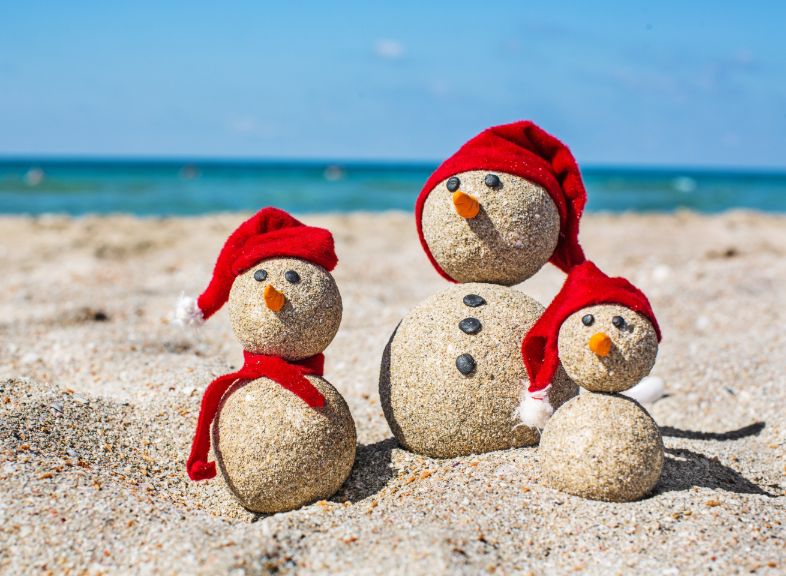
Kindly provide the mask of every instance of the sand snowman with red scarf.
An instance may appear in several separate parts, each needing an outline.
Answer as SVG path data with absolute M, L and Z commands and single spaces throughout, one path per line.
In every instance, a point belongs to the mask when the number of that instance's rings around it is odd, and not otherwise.
M 420 241 L 434 268 L 445 278 L 456 285 L 422 302 L 401 321 L 385 350 L 380 375 L 380 396 L 386 418 L 399 443 L 409 450 L 435 457 L 450 457 L 534 444 L 540 439 L 536 427 L 520 426 L 513 415 L 519 407 L 521 394 L 529 385 L 520 350 L 523 338 L 543 313 L 543 306 L 520 291 L 509 288 L 533 276 L 549 261 L 566 272 L 585 259 L 578 241 L 579 222 L 587 197 L 577 164 L 567 146 L 529 121 L 489 128 L 468 142 L 433 173 L 421 191 L 415 208 Z M 558 369 L 551 388 L 552 405 L 557 406 L 576 394 L 576 386 Z
M 593 499 L 612 501 L 631 501 L 641 498 L 651 491 L 659 479 L 664 459 L 664 450 L 659 428 L 647 412 L 635 400 L 619 394 L 632 388 L 648 375 L 655 361 L 661 334 L 655 315 L 645 295 L 628 281 L 621 277 L 610 278 L 589 261 L 575 267 L 569 274 L 562 289 L 524 339 L 522 352 L 531 382 L 519 411 L 523 424 L 544 428 L 540 442 L 539 455 L 544 483 L 568 493 Z M 584 392 L 565 403 L 549 418 L 553 408 L 550 401 L 554 378 L 561 366 Z
M 186 471 L 192 480 L 206 480 L 215 476 L 217 463 L 227 485 L 244 507 L 259 514 L 290 510 L 334 494 L 348 477 L 355 458 L 356 434 L 354 422 L 344 398 L 322 376 L 324 350 L 336 335 L 342 316 L 342 300 L 337 286 L 330 272 L 338 263 L 330 231 L 305 225 L 281 210 L 266 207 L 245 222 L 229 237 L 218 258 L 210 284 L 197 300 L 182 299 L 176 316 L 183 323 L 192 324 L 204 321 L 228 302 L 232 328 L 244 350 L 244 365 L 239 371 L 216 378 L 205 391 Z M 216 462 L 208 462 L 211 440 Z

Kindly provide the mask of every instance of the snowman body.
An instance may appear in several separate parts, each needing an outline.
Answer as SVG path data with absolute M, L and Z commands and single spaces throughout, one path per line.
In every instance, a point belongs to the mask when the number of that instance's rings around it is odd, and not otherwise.
M 543 479 L 546 484 L 567 493 L 591 499 L 617 502 L 634 501 L 649 493 L 660 477 L 664 459 L 664 449 L 658 426 L 648 413 L 634 400 L 621 395 L 586 392 L 568 401 L 552 416 L 542 434 L 539 451 Z
M 520 342 L 543 311 L 543 306 L 522 292 L 494 284 L 467 283 L 453 286 L 427 299 L 404 318 L 391 338 L 383 359 L 380 380 L 380 395 L 386 419 L 397 440 L 407 449 L 430 456 L 444 458 L 535 444 L 538 440 L 537 430 L 517 424 L 513 416 L 528 377 L 521 359 Z M 561 370 L 555 378 L 552 400 L 557 406 L 576 394 L 575 386 Z
M 346 403 L 333 386 L 321 377 L 307 376 L 308 381 L 325 397 L 325 405 L 315 410 L 271 379 L 265 378 L 236 383 L 224 396 L 212 429 L 213 444 L 219 469 L 232 494 L 248 509 L 261 513 L 272 513 L 295 509 L 306 503 L 328 498 L 336 492 L 350 473 L 355 457 L 355 425 Z

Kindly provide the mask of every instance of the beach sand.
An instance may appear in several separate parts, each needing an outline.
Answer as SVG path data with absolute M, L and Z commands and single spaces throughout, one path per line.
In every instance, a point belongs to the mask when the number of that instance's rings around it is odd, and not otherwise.
M 653 495 L 637 503 L 615 504 L 589 501 L 555 492 L 541 485 L 536 447 L 435 461 L 398 449 L 384 419 L 377 392 L 379 363 L 386 342 L 401 317 L 426 297 L 448 286 L 430 267 L 418 243 L 412 216 L 404 213 L 309 216 L 304 220 L 334 231 L 340 262 L 335 275 L 344 299 L 344 319 L 337 337 L 327 351 L 326 376 L 346 398 L 357 424 L 359 443 L 355 469 L 339 495 L 297 511 L 266 517 L 251 515 L 236 504 L 219 478 L 204 484 L 187 481 L 184 465 L 203 389 L 214 377 L 240 365 L 241 353 L 224 310 L 199 330 L 182 330 L 168 320 L 181 290 L 195 296 L 205 287 L 220 245 L 242 215 L 163 219 L 92 217 L 0 217 L 0 573 L 317 573 L 410 574 L 477 573 L 590 574 L 783 573 L 786 469 L 786 217 L 736 212 L 719 215 L 588 215 L 581 230 L 584 247 L 607 273 L 626 275 L 650 296 L 665 335 L 653 373 L 664 380 L 669 395 L 649 407 L 662 431 L 666 448 L 665 471 Z M 519 288 L 545 304 L 556 291 L 563 276 L 550 265 Z

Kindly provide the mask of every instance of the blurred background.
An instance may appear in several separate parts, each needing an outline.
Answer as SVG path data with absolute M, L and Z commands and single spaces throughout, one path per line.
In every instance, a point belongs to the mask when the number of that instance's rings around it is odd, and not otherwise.
M 345 2 L 341 3 L 139 2 L 0 3 L 0 213 L 124 213 L 164 215 L 255 209 L 271 203 L 296 212 L 411 209 L 419 189 L 436 165 L 484 127 L 529 118 L 568 144 L 583 167 L 592 211 L 672 211 L 682 207 L 711 213 L 737 207 L 786 212 L 786 4 L 775 2 L 556 2 L 545 4 L 514 2 Z

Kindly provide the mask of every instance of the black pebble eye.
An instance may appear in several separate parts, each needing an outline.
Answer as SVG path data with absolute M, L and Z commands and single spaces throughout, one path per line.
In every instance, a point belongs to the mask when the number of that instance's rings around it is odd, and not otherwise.
M 292 270 L 290 270 L 285 273 L 285 278 L 289 283 L 296 284 L 300 282 L 300 277 L 298 273 Z
M 485 185 L 491 188 L 498 188 L 501 184 L 501 180 L 497 175 L 493 174 L 487 174 L 484 179 Z
M 590 326 L 594 324 L 595 319 L 593 315 L 592 314 L 588 314 L 582 317 L 582 323 L 586 326 Z
M 254 279 L 259 282 L 260 282 L 264 281 L 267 277 L 267 273 L 265 270 L 261 269 L 254 272 Z
M 612 319 L 612 323 L 615 327 L 619 329 L 623 329 L 625 327 L 626 323 L 623 317 L 619 316 L 614 316 Z
M 459 178 L 455 177 L 452 177 L 448 179 L 447 183 L 447 187 L 450 192 L 454 192 L 458 190 L 460 186 L 460 182 Z

